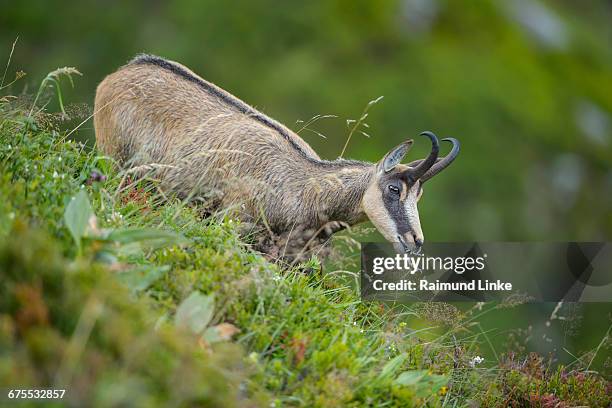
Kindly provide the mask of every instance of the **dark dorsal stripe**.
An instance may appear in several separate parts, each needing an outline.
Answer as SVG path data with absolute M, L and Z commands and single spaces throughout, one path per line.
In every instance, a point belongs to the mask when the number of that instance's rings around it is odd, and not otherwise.
M 321 165 L 343 166 L 350 165 L 368 165 L 370 164 L 357 161 L 340 159 L 335 161 L 320 160 L 309 155 L 293 138 L 281 124 L 261 113 L 239 99 L 194 75 L 175 63 L 154 55 L 144 54 L 140 54 L 130 61 L 128 65 L 153 65 L 161 68 L 180 76 L 185 79 L 195 84 L 210 94 L 218 98 L 241 113 L 247 115 L 257 121 L 274 130 L 278 133 L 302 156 L 309 161 Z

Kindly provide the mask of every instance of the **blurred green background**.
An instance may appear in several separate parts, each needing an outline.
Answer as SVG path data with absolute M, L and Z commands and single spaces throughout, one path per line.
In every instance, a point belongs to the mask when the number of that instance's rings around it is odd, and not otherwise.
M 345 156 L 375 162 L 391 147 L 426 130 L 461 139 L 463 151 L 451 168 L 429 183 L 419 209 L 426 238 L 431 241 L 484 240 L 609 240 L 612 232 L 612 59 L 612 6 L 604 1 L 464 1 L 420 0 L 240 1 L 198 0 L 156 1 L 66 1 L 32 0 L 3 2 L 0 15 L 0 47 L 3 66 L 15 37 L 19 38 L 7 76 L 21 69 L 29 74 L 14 86 L 20 90 L 27 83 L 33 91 L 46 73 L 58 67 L 75 66 L 85 75 L 76 79 L 74 89 L 64 85 L 65 101 L 93 105 L 95 88 L 102 78 L 140 52 L 154 53 L 178 61 L 295 130 L 314 115 L 337 115 L 309 126 L 327 139 L 308 129 L 299 133 L 326 159 L 339 156 L 348 133 L 346 120 L 358 118 L 367 102 L 382 95 L 384 99 L 370 109 L 367 132 L 371 138 L 356 133 Z M 419 139 L 408 160 L 424 156 L 428 143 Z M 94 139 L 91 120 L 81 130 L 78 138 Z
M 64 81 L 64 101 L 92 105 L 96 84 L 139 52 L 157 54 L 183 63 L 196 72 L 297 131 L 314 115 L 336 115 L 313 123 L 299 134 L 327 159 L 338 157 L 349 132 L 346 120 L 358 118 L 369 101 L 385 96 L 369 110 L 367 136 L 356 133 L 345 157 L 375 161 L 392 147 L 426 129 L 461 140 L 463 152 L 450 168 L 428 184 L 420 209 L 423 228 L 428 241 L 523 241 L 610 240 L 612 235 L 612 22 L 612 5 L 604 1 L 481 0 L 477 1 L 422 0 L 236 1 L 207 0 L 137 1 L 84 0 L 79 2 L 43 0 L 13 1 L 0 2 L 0 64 L 5 63 L 15 38 L 19 36 L 7 77 L 22 69 L 29 74 L 13 86 L 12 92 L 34 93 L 45 74 L 58 67 L 75 66 L 83 73 L 72 90 Z M 491 315 L 491 321 L 482 325 L 498 329 L 491 339 L 495 344 L 506 340 L 508 326 L 534 326 L 535 349 L 544 352 L 553 348 L 540 338 L 543 324 L 554 306 L 532 305 Z M 610 304 L 585 306 L 582 333 L 571 348 L 562 322 L 554 322 L 554 344 L 582 351 L 597 346 L 609 326 Z M 408 160 L 425 155 L 428 143 L 418 138 Z M 93 126 L 89 120 L 75 137 L 93 141 Z

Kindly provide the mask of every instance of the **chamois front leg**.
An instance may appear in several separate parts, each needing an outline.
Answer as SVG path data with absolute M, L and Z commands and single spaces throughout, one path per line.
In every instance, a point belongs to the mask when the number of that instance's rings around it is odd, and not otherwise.
M 322 236 L 327 239 L 337 232 L 338 232 L 350 227 L 347 223 L 340 221 L 330 221 L 323 225 L 321 233 Z
M 333 234 L 344 229 L 350 227 L 347 223 L 339 221 L 330 221 L 315 229 L 309 226 L 297 225 L 288 231 L 278 234 L 263 235 L 256 246 L 258 250 L 263 251 L 270 260 L 282 260 L 291 264 L 294 264 L 308 260 L 312 254 L 316 254 L 325 256 L 327 252 L 325 245 Z
M 325 257 L 329 252 L 329 248 L 326 248 L 326 245 L 333 234 L 350 226 L 346 223 L 341 221 L 329 221 L 319 228 L 315 230 L 311 229 L 303 229 L 300 237 L 296 237 L 296 239 L 291 247 L 298 250 L 292 254 L 291 258 L 293 258 L 291 264 L 307 260 L 312 254 L 317 254 Z
M 312 248 L 323 244 L 330 239 L 333 234 L 349 227 L 347 223 L 340 221 L 331 221 L 327 222 L 317 229 L 308 228 L 306 229 L 302 228 L 298 230 L 299 232 L 293 236 L 294 240 L 294 246 L 299 246 L 301 249 L 308 250 Z

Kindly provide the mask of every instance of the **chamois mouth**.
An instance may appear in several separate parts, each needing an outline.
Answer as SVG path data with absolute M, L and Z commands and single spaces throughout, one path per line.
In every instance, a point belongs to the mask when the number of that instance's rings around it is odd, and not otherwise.
M 410 249 L 410 247 L 406 242 L 401 235 L 397 235 L 397 238 L 399 242 L 400 246 L 396 246 L 399 247 L 395 249 L 400 249 L 403 253 L 407 253 Z

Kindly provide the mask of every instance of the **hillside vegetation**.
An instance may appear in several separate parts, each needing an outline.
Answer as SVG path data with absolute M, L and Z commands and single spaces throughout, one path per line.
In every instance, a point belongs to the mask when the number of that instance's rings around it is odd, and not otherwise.
M 25 97 L 0 99 L 0 356 L 0 389 L 66 388 L 64 403 L 73 406 L 385 406 L 533 406 L 552 407 L 583 405 L 603 407 L 610 405 L 608 382 L 581 366 L 554 368 L 538 356 L 507 356 L 499 366 L 478 365 L 478 342 L 471 325 L 488 306 L 461 311 L 445 304 L 422 304 L 409 307 L 360 302 L 359 295 L 336 273 L 323 273 L 318 258 L 290 269 L 270 262 L 249 247 L 248 239 L 240 236 L 238 223 L 222 212 L 204 217 L 196 207 L 161 195 L 154 179 L 135 179 L 133 173 L 118 170 L 111 160 L 76 142 L 61 127 L 66 113 L 50 114 Z M 445 328 L 443 334 L 432 337 L 411 325 L 416 321 Z M 59 72 L 47 77 L 42 88 L 59 80 Z

